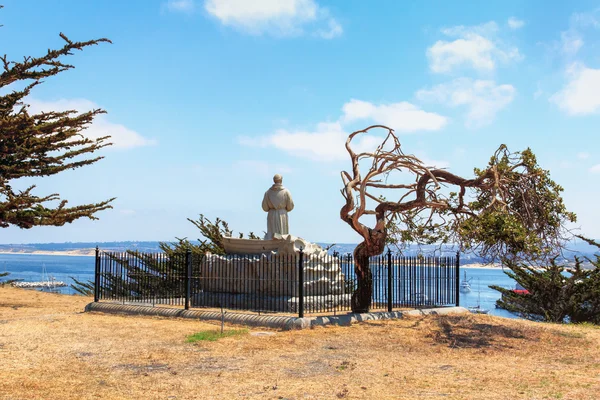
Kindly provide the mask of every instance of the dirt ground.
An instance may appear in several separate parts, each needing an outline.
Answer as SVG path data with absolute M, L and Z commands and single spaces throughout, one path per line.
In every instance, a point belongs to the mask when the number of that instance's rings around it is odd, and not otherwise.
M 274 335 L 250 335 L 267 329 L 253 328 L 246 334 L 209 342 L 187 343 L 185 337 L 201 330 L 218 329 L 218 325 L 196 321 L 83 313 L 83 308 L 92 299 L 0 287 L 0 399 L 211 399 L 215 398 L 316 399 L 360 398 L 375 399 L 600 399 L 600 328 L 591 326 L 565 326 L 512 320 L 482 315 L 440 316 L 406 318 L 402 320 L 364 323 L 346 327 L 328 327 L 302 331 L 271 331 Z

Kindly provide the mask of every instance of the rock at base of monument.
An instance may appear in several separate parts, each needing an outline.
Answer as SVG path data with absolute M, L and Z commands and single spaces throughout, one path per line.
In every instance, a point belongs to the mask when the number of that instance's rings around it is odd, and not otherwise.
M 293 254 L 302 251 L 307 254 L 320 254 L 325 251 L 321 246 L 309 242 L 301 238 L 291 235 L 286 235 L 274 234 L 273 239 L 266 240 L 258 239 L 246 239 L 227 237 L 223 237 L 223 244 L 226 254 L 246 255 L 263 254 L 274 252 L 278 254 Z
M 338 296 L 344 294 L 346 278 L 342 272 L 339 259 L 329 254 L 322 247 L 295 236 L 275 234 L 271 240 L 228 238 L 222 238 L 227 255 L 223 256 L 210 254 L 204 258 L 199 270 L 199 288 L 205 292 L 220 293 L 245 294 L 251 296 L 271 296 L 277 298 L 284 296 L 298 296 L 299 264 L 298 252 L 303 251 L 304 291 L 305 296 Z
M 197 282 L 197 288 L 204 292 L 242 294 L 279 297 L 284 296 L 298 296 L 299 292 L 298 282 L 299 278 L 297 262 L 293 259 L 288 260 L 270 259 L 266 256 L 254 259 L 249 257 L 241 258 L 230 258 L 214 255 L 206 257 L 200 265 Z M 304 268 L 304 292 L 305 296 L 324 295 L 338 295 L 344 293 L 345 278 L 336 260 L 331 259 L 311 260 Z
M 191 307 L 206 307 L 217 308 L 221 307 L 229 309 L 297 313 L 299 304 L 299 298 L 288 296 L 264 296 L 249 294 L 239 294 L 208 292 L 201 292 L 192 297 Z M 343 295 L 311 296 L 304 296 L 304 308 L 305 312 L 327 312 L 339 307 L 350 308 L 351 294 Z
M 304 311 L 316 313 L 325 312 L 332 312 L 334 309 L 343 308 L 350 310 L 352 294 L 342 294 L 340 295 L 314 296 L 304 296 Z M 299 297 L 291 297 L 288 301 L 289 312 L 298 312 L 299 306 Z

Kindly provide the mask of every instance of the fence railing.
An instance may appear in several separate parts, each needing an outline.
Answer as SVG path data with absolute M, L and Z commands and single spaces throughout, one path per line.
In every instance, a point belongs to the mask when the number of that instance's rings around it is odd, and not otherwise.
M 294 313 L 302 317 L 306 314 L 346 312 L 351 310 L 351 298 L 357 286 L 352 255 L 340 256 L 302 253 L 283 255 L 276 254 L 248 256 L 195 255 L 190 252 L 173 255 L 131 252 L 121 253 L 107 252 L 96 250 L 95 301 L 103 300 L 127 303 L 207 308 L 220 307 L 233 310 Z M 399 308 L 435 307 L 459 305 L 459 253 L 454 257 L 408 257 L 389 253 L 369 259 L 373 278 L 372 309 L 392 311 Z
M 95 301 L 104 300 L 110 300 L 124 302 L 133 302 L 184 306 L 191 293 L 186 296 L 188 279 L 187 267 L 191 264 L 186 253 L 180 254 L 170 257 L 163 253 L 107 252 L 96 250 Z

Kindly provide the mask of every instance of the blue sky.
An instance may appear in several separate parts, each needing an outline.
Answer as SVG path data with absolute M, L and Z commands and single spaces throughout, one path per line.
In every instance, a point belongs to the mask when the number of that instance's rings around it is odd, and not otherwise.
M 259 206 L 274 173 L 281 173 L 297 204 L 290 216 L 291 233 L 315 242 L 359 242 L 359 237 L 338 218 L 342 204 L 340 171 L 350 169 L 343 145 L 347 133 L 374 123 L 387 124 L 398 132 L 405 152 L 419 156 L 428 163 L 470 177 L 474 167 L 483 167 L 500 143 L 516 151 L 531 146 L 541 164 L 563 188 L 567 207 L 578 214 L 580 233 L 600 238 L 600 215 L 596 202 L 600 195 L 600 1 L 496 1 L 368 1 L 282 0 L 58 1 L 6 0 L 0 14 L 0 47 L 13 60 L 61 46 L 60 31 L 75 41 L 106 37 L 114 42 L 83 50 L 68 59 L 76 68 L 49 79 L 35 89 L 28 100 L 34 110 L 101 107 L 109 111 L 88 129 L 89 137 L 111 133 L 115 145 L 103 152 L 105 159 L 95 165 L 18 185 L 37 184 L 37 194 L 58 192 L 73 205 L 117 197 L 113 209 L 99 214 L 100 221 L 80 220 L 66 226 L 0 230 L 1 243 L 134 240 L 171 240 L 175 237 L 197 238 L 197 230 L 185 219 L 200 214 L 225 219 L 235 231 L 266 231 L 266 215 Z

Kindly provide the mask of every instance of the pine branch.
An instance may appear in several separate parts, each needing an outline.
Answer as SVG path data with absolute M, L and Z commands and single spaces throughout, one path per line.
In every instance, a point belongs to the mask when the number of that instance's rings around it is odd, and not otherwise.
M 92 296 L 94 293 L 94 282 L 90 281 L 84 282 L 82 282 L 73 277 L 69 277 L 76 283 L 70 285 L 70 287 L 78 293 L 85 296 Z
M 10 285 L 11 283 L 20 281 L 21 279 L 2 280 L 0 279 L 0 286 L 6 285 Z M 4 273 L 0 273 L 0 278 L 1 278 L 5 277 L 10 275 L 10 272 L 2 272 Z
M 0 76 L 0 87 L 6 86 L 17 81 L 26 80 L 38 80 L 55 75 L 66 70 L 74 68 L 74 66 L 58 60 L 62 56 L 73 55 L 72 50 L 82 50 L 86 47 L 99 44 L 103 42 L 112 43 L 109 39 L 103 38 L 82 42 L 72 42 L 65 34 L 61 33 L 58 35 L 67 43 L 61 48 L 56 50 L 48 49 L 46 55 L 37 58 L 26 56 L 22 62 L 8 61 L 7 55 L 3 55 L 0 59 L 3 65 L 4 72 Z
M 17 226 L 21 228 L 30 228 L 34 226 L 60 226 L 80 218 L 98 219 L 95 214 L 100 211 L 112 208 L 110 204 L 114 198 L 96 203 L 67 207 L 67 200 L 61 199 L 57 193 L 41 196 L 32 194 L 33 186 L 18 192 L 14 191 L 11 185 L 12 181 L 21 178 L 50 176 L 68 170 L 94 164 L 104 157 L 100 155 L 89 156 L 110 145 L 109 136 L 92 139 L 85 137 L 85 131 L 98 115 L 105 113 L 101 108 L 81 113 L 74 110 L 60 111 L 51 111 L 32 114 L 24 100 L 36 86 L 42 83 L 42 79 L 56 75 L 74 67 L 61 59 L 87 47 L 111 41 L 105 38 L 80 42 L 71 40 L 61 32 L 60 36 L 65 43 L 60 49 L 49 49 L 46 54 L 40 57 L 25 56 L 21 62 L 9 61 L 6 55 L 1 57 L 0 89 L 16 82 L 30 82 L 22 89 L 0 96 L 0 227 Z

